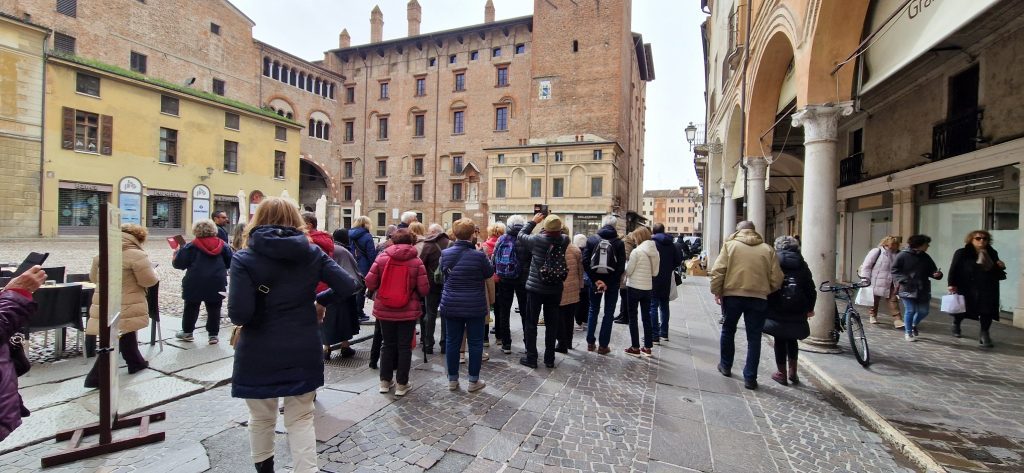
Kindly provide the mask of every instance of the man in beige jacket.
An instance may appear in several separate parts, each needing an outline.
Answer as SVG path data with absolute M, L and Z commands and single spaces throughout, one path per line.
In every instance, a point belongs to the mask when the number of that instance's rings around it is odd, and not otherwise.
M 710 286 L 718 304 L 722 305 L 724 314 L 720 343 L 721 360 L 718 366 L 719 372 L 725 376 L 730 377 L 735 349 L 734 338 L 740 316 L 744 318 L 748 348 L 743 372 L 745 388 L 753 390 L 757 388 L 756 378 L 761 345 L 761 334 L 767 313 L 767 296 L 780 288 L 783 281 L 783 273 L 777 260 L 775 252 L 756 231 L 752 222 L 744 221 L 736 225 L 736 232 L 727 238 L 710 274 Z

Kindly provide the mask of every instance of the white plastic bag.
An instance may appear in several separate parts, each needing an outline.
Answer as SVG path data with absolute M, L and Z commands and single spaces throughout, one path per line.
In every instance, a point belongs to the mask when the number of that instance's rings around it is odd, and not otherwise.
M 863 306 L 873 307 L 874 301 L 873 287 L 869 286 L 867 287 L 863 287 L 859 289 L 855 298 L 855 304 Z
M 670 284 L 670 288 L 669 301 L 674 301 L 678 299 L 678 290 L 676 285 L 674 284 Z
M 942 296 L 940 310 L 949 314 L 958 314 L 966 312 L 964 296 L 959 294 L 948 294 Z

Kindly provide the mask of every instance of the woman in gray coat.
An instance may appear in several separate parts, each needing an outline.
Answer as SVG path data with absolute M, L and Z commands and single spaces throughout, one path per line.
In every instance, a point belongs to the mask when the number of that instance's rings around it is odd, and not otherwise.
M 877 314 L 879 303 L 883 300 L 887 300 L 889 307 L 889 312 L 893 320 L 894 327 L 898 329 L 904 327 L 898 299 L 891 270 L 892 264 L 899 250 L 901 238 L 897 236 L 889 235 L 881 239 L 877 247 L 869 251 L 859 269 L 860 278 L 870 280 L 870 289 L 873 293 L 873 304 L 869 312 L 869 321 L 873 324 L 878 324 Z

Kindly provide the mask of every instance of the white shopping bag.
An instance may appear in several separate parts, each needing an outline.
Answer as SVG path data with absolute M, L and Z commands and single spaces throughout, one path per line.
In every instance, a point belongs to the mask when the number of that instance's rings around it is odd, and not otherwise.
M 949 314 L 958 314 L 966 312 L 965 301 L 963 296 L 959 294 L 948 294 L 943 296 L 942 295 L 940 310 Z
M 873 288 L 870 286 L 866 287 L 863 287 L 859 289 L 855 298 L 855 304 L 863 306 L 873 307 L 874 303 L 874 299 Z
M 678 290 L 676 285 L 674 284 L 670 284 L 670 290 L 669 301 L 674 301 L 679 298 L 678 297 Z

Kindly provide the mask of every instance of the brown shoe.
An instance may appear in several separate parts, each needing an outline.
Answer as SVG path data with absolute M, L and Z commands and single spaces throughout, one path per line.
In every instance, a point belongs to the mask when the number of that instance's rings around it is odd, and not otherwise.
M 588 348 L 587 348 L 589 352 L 594 352 L 597 348 L 595 344 L 588 344 Z
M 610 353 L 611 351 L 609 347 L 603 346 L 598 348 L 597 353 L 600 355 L 606 355 Z
M 893 316 L 893 320 L 894 328 L 897 329 L 901 329 L 905 327 L 905 324 L 902 318 L 897 316 Z

